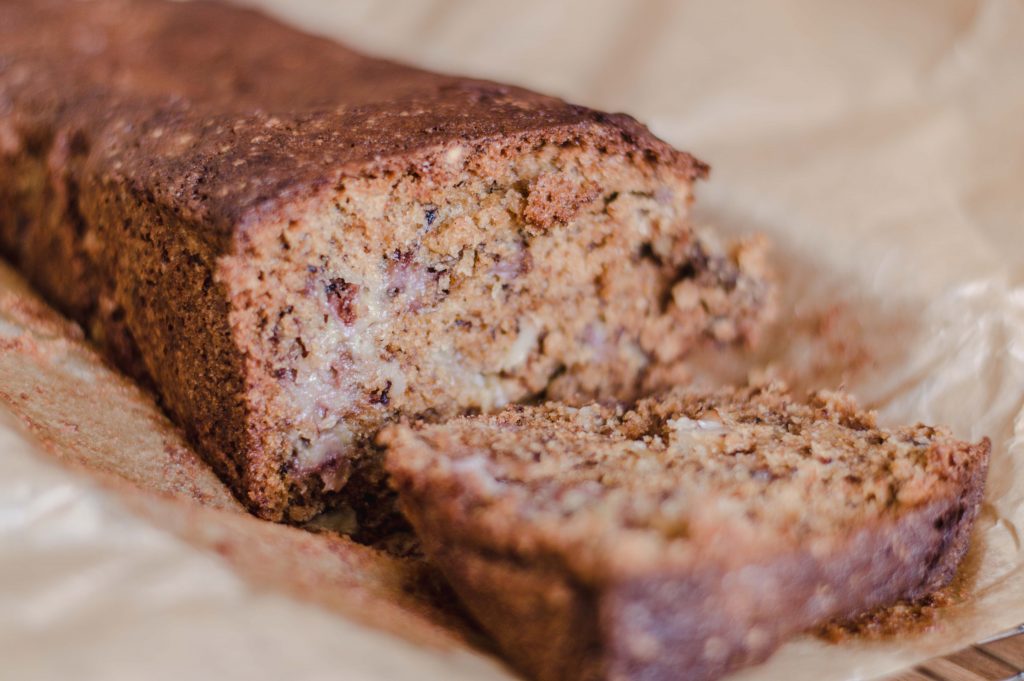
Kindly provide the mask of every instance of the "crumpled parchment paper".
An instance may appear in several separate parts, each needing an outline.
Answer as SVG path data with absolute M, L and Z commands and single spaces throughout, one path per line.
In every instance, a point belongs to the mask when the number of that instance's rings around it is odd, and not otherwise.
M 666 139 L 712 163 L 712 178 L 698 189 L 698 218 L 728 232 L 766 232 L 775 242 L 785 301 L 782 326 L 753 357 L 695 357 L 695 373 L 710 380 L 741 380 L 749 370 L 777 372 L 799 389 L 844 384 L 888 423 L 921 421 L 948 424 L 962 438 L 992 437 L 993 455 L 986 501 L 964 571 L 965 598 L 942 610 L 931 627 L 882 640 L 855 639 L 834 645 L 807 635 L 786 645 L 766 664 L 740 672 L 736 679 L 865 679 L 947 652 L 1024 621 L 1024 565 L 1019 536 L 1024 520 L 1024 286 L 1024 4 L 1018 0 L 745 1 L 716 3 L 657 0 L 476 1 L 464 0 L 250 0 L 311 30 L 340 38 L 369 51 L 437 69 L 515 82 L 604 109 L 629 111 Z M 344 539 L 267 525 L 243 515 L 145 400 L 92 357 L 70 328 L 28 304 L 18 278 L 3 269 L 0 280 L 0 672 L 4 678 L 151 679 L 510 679 L 500 664 L 469 646 L 473 636 L 419 590 L 422 566 L 382 562 Z

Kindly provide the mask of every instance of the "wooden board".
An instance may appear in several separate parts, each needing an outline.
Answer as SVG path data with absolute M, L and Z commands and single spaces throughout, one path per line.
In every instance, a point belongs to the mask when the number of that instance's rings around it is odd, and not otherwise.
M 1022 626 L 948 655 L 930 660 L 914 668 L 889 677 L 885 681 L 1004 681 L 1024 679 L 1024 624 Z

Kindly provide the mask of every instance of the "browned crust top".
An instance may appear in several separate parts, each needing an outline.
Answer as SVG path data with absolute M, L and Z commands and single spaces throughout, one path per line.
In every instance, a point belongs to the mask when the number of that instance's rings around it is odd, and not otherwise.
M 650 162 L 674 166 L 688 179 L 704 176 L 708 167 L 687 154 L 675 150 L 627 115 L 602 113 L 518 88 L 477 80 L 441 75 L 361 55 L 330 41 L 303 34 L 255 12 L 212 2 L 175 3 L 162 0 L 36 0 L 29 2 L 0 0 L 0 152 L 11 153 L 41 143 L 56 130 L 68 130 L 88 157 L 87 170 L 106 182 L 126 184 L 144 200 L 154 201 L 187 218 L 204 223 L 204 235 L 222 239 L 266 211 L 354 173 L 380 172 L 400 165 L 406 171 L 413 156 L 454 143 L 483 143 L 496 138 L 521 137 L 525 143 L 570 142 L 584 137 L 613 152 L 636 154 Z

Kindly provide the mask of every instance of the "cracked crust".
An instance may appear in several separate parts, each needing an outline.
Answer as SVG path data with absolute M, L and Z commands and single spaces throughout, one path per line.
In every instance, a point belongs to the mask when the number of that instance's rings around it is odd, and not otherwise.
M 513 408 L 493 417 L 460 418 L 443 425 L 393 426 L 382 433 L 391 480 L 428 556 L 438 564 L 462 599 L 516 665 L 538 679 L 670 679 L 685 667 L 693 679 L 710 679 L 767 657 L 786 637 L 834 617 L 849 617 L 877 606 L 925 595 L 949 582 L 967 548 L 970 531 L 980 505 L 990 448 L 987 440 L 972 445 L 955 440 L 946 429 L 920 426 L 883 430 L 846 395 L 821 392 L 804 405 L 775 386 L 704 393 L 680 390 L 639 402 L 636 408 L 543 406 Z

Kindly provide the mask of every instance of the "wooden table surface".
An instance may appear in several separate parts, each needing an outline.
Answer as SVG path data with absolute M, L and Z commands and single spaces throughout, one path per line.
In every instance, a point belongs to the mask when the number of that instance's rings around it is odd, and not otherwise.
M 1022 626 L 958 651 L 946 656 L 932 659 L 914 668 L 890 677 L 885 681 L 1005 681 L 1013 679 L 1024 679 L 1024 624 Z

